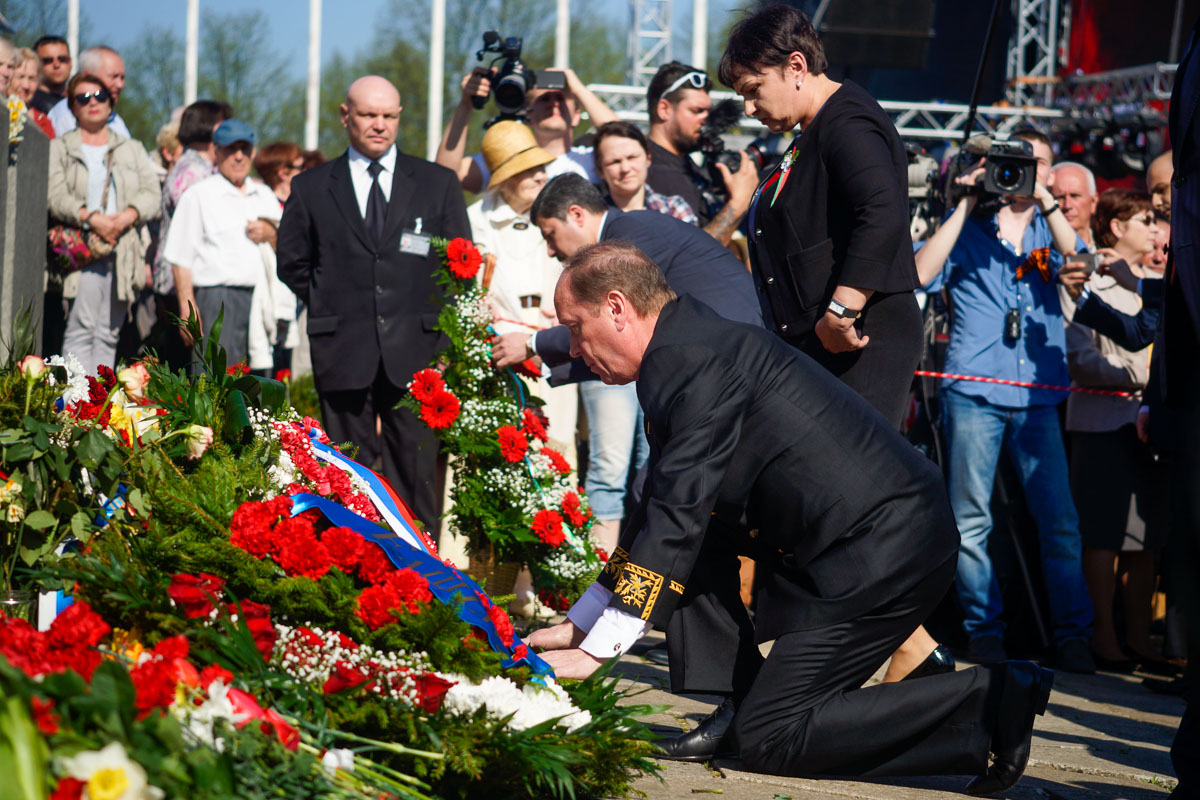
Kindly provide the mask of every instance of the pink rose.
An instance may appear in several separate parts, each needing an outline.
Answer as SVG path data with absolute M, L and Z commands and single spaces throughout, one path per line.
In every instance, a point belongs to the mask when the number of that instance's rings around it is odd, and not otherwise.
M 213 432 L 210 427 L 197 425 L 193 424 L 185 431 L 188 438 L 188 458 L 192 460 L 198 460 L 213 442 Z
M 28 380 L 34 380 L 41 377 L 45 373 L 48 368 L 44 360 L 40 357 L 36 355 L 28 355 L 19 363 L 19 370 L 24 377 Z
M 117 374 L 117 378 L 123 385 L 124 393 L 130 400 L 137 401 L 144 399 L 144 391 L 150 380 L 150 374 L 144 365 L 140 362 L 122 369 Z

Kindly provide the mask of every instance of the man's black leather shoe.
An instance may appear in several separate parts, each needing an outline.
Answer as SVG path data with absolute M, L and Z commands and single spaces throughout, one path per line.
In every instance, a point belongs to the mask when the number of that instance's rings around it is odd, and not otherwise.
M 1026 768 L 1029 759 L 1034 718 L 1044 713 L 1054 680 L 1054 672 L 1027 662 L 1011 662 L 1006 665 L 1003 691 L 1000 697 L 998 714 L 992 740 L 993 761 L 986 775 L 972 779 L 964 790 L 969 794 L 979 796 L 991 795 L 1007 790 L 1017 783 Z
M 954 672 L 956 668 L 954 659 L 950 652 L 943 645 L 938 645 L 925 660 L 901 680 L 904 681 L 922 678 L 934 675 Z
M 694 762 L 708 761 L 718 757 L 731 757 L 736 755 L 736 751 L 732 744 L 731 724 L 734 718 L 736 708 L 732 698 L 728 698 L 692 730 L 679 736 L 659 740 L 656 745 L 664 752 L 657 757 L 672 760 Z

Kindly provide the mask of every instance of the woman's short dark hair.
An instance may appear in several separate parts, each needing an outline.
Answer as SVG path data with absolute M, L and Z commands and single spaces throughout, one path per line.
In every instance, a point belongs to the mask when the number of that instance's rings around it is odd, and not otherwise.
M 598 188 L 582 176 L 574 173 L 565 173 L 548 181 L 536 198 L 530 210 L 530 218 L 535 224 L 540 220 L 556 219 L 566 221 L 569 207 L 575 205 L 593 213 L 602 214 L 606 212 L 607 206 Z
M 1153 210 L 1150 196 L 1143 192 L 1117 188 L 1109 188 L 1099 195 L 1091 223 L 1096 241 L 1103 247 L 1113 247 L 1118 239 L 1112 232 L 1110 223 L 1114 220 L 1127 221 L 1138 214 Z
M 87 73 L 81 72 L 74 75 L 67 84 L 66 95 L 68 99 L 69 106 L 73 111 L 76 105 L 74 98 L 77 93 L 81 93 L 79 87 L 84 84 L 89 84 L 103 90 L 108 91 L 107 87 L 99 77 L 91 73 Z M 110 108 L 115 108 L 117 98 L 109 92 L 109 100 Z
M 259 149 L 252 165 L 269 188 L 273 189 L 280 183 L 279 172 L 281 168 L 292 166 L 294 162 L 302 157 L 302 150 L 295 143 L 279 141 L 268 144 Z
M 604 124 L 597 128 L 593 136 L 593 155 L 597 172 L 601 169 L 600 143 L 607 138 L 623 138 L 632 140 L 638 143 L 645 152 L 649 153 L 647 139 L 644 133 L 635 124 L 622 120 L 616 120 Z
M 233 117 L 232 110 L 228 103 L 210 100 L 198 100 L 187 106 L 181 117 L 178 137 L 181 144 L 185 147 L 196 149 L 211 143 L 214 129 L 222 122 Z
M 732 88 L 737 77 L 744 72 L 766 67 L 780 67 L 785 64 L 793 51 L 804 55 L 809 73 L 819 75 L 826 72 L 828 64 L 819 35 L 806 14 L 790 5 L 777 4 L 746 15 L 734 27 L 718 67 L 718 76 L 722 83 Z

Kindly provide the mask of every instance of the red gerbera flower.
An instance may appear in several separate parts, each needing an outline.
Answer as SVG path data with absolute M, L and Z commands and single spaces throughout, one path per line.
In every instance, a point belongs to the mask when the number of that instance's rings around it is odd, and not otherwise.
M 474 278 L 478 271 L 482 261 L 481 255 L 471 241 L 463 238 L 455 238 L 448 243 L 446 250 L 446 259 L 449 270 L 455 277 L 466 280 Z
M 409 390 L 412 396 L 419 402 L 423 404 L 429 403 L 437 391 L 445 388 L 445 383 L 441 373 L 431 368 L 425 368 L 414 374 Z
M 449 428 L 457 419 L 460 409 L 460 403 L 457 397 L 445 388 L 433 392 L 429 402 L 422 405 L 421 410 L 421 418 L 430 428 L 437 429 Z
M 562 506 L 564 514 L 571 525 L 576 528 L 582 527 L 586 522 L 588 518 L 588 514 L 582 507 L 581 501 L 578 495 L 574 492 L 569 492 L 564 495 Z
M 551 463 L 551 467 L 557 472 L 563 475 L 568 475 L 571 471 L 571 467 L 569 463 L 561 453 L 551 448 L 543 447 L 539 452 L 548 457 Z
M 498 437 L 502 455 L 507 461 L 515 463 L 524 459 L 528 449 L 528 442 L 524 434 L 514 426 L 506 425 L 498 428 Z
M 565 534 L 563 530 L 563 516 L 554 510 L 543 509 L 535 515 L 531 528 L 538 536 L 541 541 L 555 548 L 565 540 Z
M 546 428 L 547 420 L 544 414 L 540 409 L 535 409 L 531 407 L 526 407 L 522 412 L 522 417 L 523 431 L 526 435 L 539 440 L 543 442 L 547 441 L 548 436 Z

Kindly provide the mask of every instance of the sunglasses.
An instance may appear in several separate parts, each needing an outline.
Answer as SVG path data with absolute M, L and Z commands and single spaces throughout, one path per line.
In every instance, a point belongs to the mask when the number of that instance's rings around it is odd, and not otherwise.
M 70 55 L 60 55 L 56 56 L 47 57 L 40 59 L 45 63 L 70 63 L 71 59 Z
M 92 92 L 78 93 L 73 96 L 73 100 L 76 105 L 84 106 L 94 99 L 97 103 L 105 103 L 110 101 L 111 95 L 107 89 L 102 89 Z
M 698 71 L 692 71 L 681 76 L 672 83 L 660 96 L 665 97 L 683 86 L 685 82 L 690 84 L 694 89 L 703 90 L 709 82 L 708 76 L 704 72 Z

